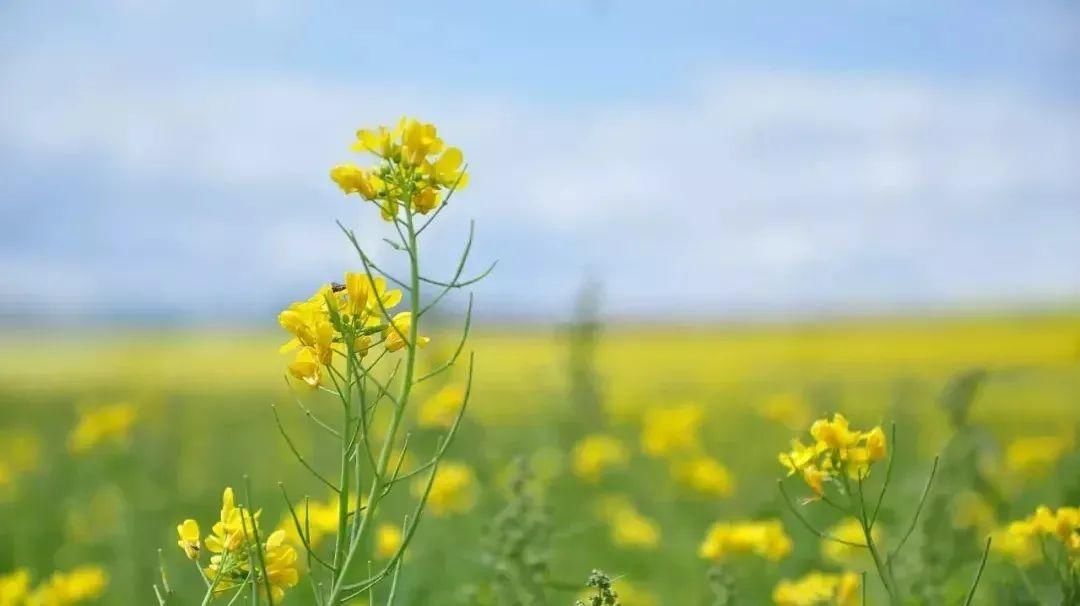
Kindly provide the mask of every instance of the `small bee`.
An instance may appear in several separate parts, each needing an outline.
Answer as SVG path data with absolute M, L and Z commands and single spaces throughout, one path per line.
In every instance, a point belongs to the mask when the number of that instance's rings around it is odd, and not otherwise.
M 337 293 L 346 290 L 346 285 L 341 283 L 331 282 L 331 286 L 332 292 Z

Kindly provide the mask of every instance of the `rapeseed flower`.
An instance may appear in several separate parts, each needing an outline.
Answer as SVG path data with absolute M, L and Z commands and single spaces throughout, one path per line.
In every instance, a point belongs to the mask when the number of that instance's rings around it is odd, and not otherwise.
M 463 463 L 452 461 L 445 461 L 440 464 L 434 477 L 428 498 L 427 505 L 433 515 L 440 517 L 468 512 L 474 507 L 477 499 L 477 482 L 472 469 Z M 422 496 L 426 485 L 426 478 L 418 478 L 412 487 L 414 494 L 418 497 Z
M 717 460 L 705 455 L 699 455 L 684 460 L 676 461 L 672 467 L 672 473 L 677 482 L 701 494 L 713 497 L 728 497 L 733 493 L 735 485 L 733 477 L 729 469 Z
M 402 312 L 395 315 L 391 321 L 388 327 L 384 329 L 384 345 L 387 351 L 392 352 L 396 352 L 407 346 L 413 319 L 412 312 Z M 417 347 L 424 347 L 429 343 L 430 339 L 425 336 L 417 336 Z
M 641 439 L 643 451 L 648 455 L 658 457 L 697 451 L 700 447 L 700 431 L 704 418 L 704 408 L 694 402 L 671 407 L 657 407 L 649 409 L 644 415 Z
M 177 531 L 179 538 L 178 545 L 189 559 L 197 560 L 200 552 L 201 538 L 200 530 L 197 521 L 191 519 L 187 519 L 177 526 Z
M 405 117 L 394 127 L 380 126 L 373 129 L 359 129 L 352 151 L 372 153 L 380 160 L 378 165 L 366 170 L 351 164 L 343 164 L 333 167 L 330 172 L 331 178 L 346 195 L 355 194 L 379 206 L 382 219 L 389 221 L 396 220 L 403 207 L 421 214 L 426 214 L 442 205 L 447 191 L 464 188 L 469 180 L 464 168 L 464 158 L 460 149 L 446 146 L 434 125 Z
M 299 573 L 296 567 L 297 553 L 293 547 L 285 542 L 286 535 L 284 531 L 278 530 L 270 534 L 263 546 L 264 551 L 263 558 L 266 576 L 270 589 L 270 594 L 275 602 L 280 602 L 283 598 L 286 590 L 295 586 L 299 580 Z
M 844 416 L 838 413 L 831 419 L 826 418 L 818 419 L 811 425 L 810 433 L 815 442 L 807 446 L 797 439 L 791 440 L 791 451 L 779 453 L 778 460 L 788 471 L 788 476 L 799 473 L 815 495 L 819 497 L 824 494 L 825 482 L 841 474 L 856 480 L 868 476 L 872 465 L 888 456 L 888 443 L 884 432 L 879 425 L 867 432 L 853 430 Z
M 860 576 L 853 572 L 834 574 L 818 572 L 811 572 L 796 580 L 784 579 L 777 584 L 772 595 L 775 606 L 823 606 L 827 605 L 844 606 L 856 606 L 860 600 Z
M 388 523 L 384 523 L 379 525 L 376 530 L 375 543 L 375 554 L 378 559 L 388 559 L 396 555 L 403 543 L 403 534 L 400 526 Z
M 1041 504 L 1031 516 L 1013 522 L 993 533 L 992 549 L 1011 560 L 1020 567 L 1027 567 L 1038 563 L 1042 560 L 1043 548 L 1046 541 L 1056 542 L 1064 553 L 1068 567 L 1080 570 L 1080 507 L 1062 507 L 1055 510 Z
M 30 575 L 28 570 L 23 568 L 0 576 L 0 606 L 18 606 L 22 604 L 30 591 Z
M 27 596 L 26 602 L 27 606 L 66 606 L 96 599 L 103 593 L 108 584 L 108 576 L 102 568 L 90 565 L 75 568 L 67 572 L 54 572 L 50 577 Z
M 1071 450 L 1073 441 L 1071 436 L 1041 436 L 1017 438 L 1009 443 L 1004 456 L 1006 469 L 1013 474 L 1027 478 L 1042 476 L 1049 472 L 1058 461 Z
M 793 542 L 784 529 L 780 520 L 773 519 L 760 521 L 717 522 L 709 528 L 704 539 L 699 548 L 700 557 L 711 560 L 720 560 L 732 554 L 753 554 L 775 562 L 787 556 L 793 550 Z
M 449 429 L 456 419 L 464 401 L 464 389 L 456 385 L 452 385 L 444 387 L 419 405 L 417 422 L 420 427 Z
M 605 434 L 593 434 L 585 437 L 575 445 L 572 455 L 572 469 L 575 475 L 585 481 L 594 483 L 599 481 L 604 473 L 610 469 L 625 466 L 629 460 L 629 454 L 623 443 L 613 436 Z
M 659 545 L 661 534 L 659 526 L 652 520 L 640 512 L 627 497 L 620 495 L 609 495 L 600 499 L 595 512 L 609 525 L 611 540 L 617 546 L 630 549 L 654 549 Z
M 846 518 L 833 526 L 826 532 L 829 537 L 821 540 L 821 554 L 824 559 L 840 565 L 852 565 L 866 550 L 866 538 L 861 524 L 856 518 Z M 871 530 L 871 537 L 875 544 L 880 544 L 883 537 L 880 528 L 876 526 Z M 855 545 L 864 546 L 861 548 Z
M 80 412 L 78 421 L 68 438 L 68 447 L 71 452 L 77 454 L 86 452 L 103 443 L 122 443 L 127 440 L 131 428 L 137 417 L 136 407 L 126 402 L 98 407 L 86 409 Z

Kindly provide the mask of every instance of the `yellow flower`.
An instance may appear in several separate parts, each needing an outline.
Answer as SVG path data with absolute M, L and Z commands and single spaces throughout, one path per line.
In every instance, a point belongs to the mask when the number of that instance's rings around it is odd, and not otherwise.
M 75 427 L 69 436 L 68 443 L 69 450 L 74 453 L 83 453 L 104 442 L 122 443 L 127 439 L 131 428 L 135 421 L 137 416 L 136 408 L 131 404 L 121 403 L 83 410 Z
M 1070 436 L 1040 436 L 1038 437 L 1024 437 L 1013 440 L 1008 446 L 1005 453 L 1005 464 L 1008 471 L 1026 478 L 1042 476 L 1049 472 L 1060 459 L 1072 449 L 1072 440 Z
M 383 126 L 381 126 L 374 130 L 366 129 L 359 129 L 356 134 L 357 140 L 353 145 L 353 151 L 366 151 L 384 158 L 388 158 L 394 154 L 396 149 L 395 139 L 400 136 L 400 133 L 395 133 Z
M 18 569 L 10 573 L 4 575 L 0 575 L 0 606 L 16 606 L 21 605 L 29 593 L 30 587 L 30 576 L 28 570 L 24 569 Z
M 734 490 L 734 480 L 728 468 L 718 461 L 705 455 L 699 455 L 683 461 L 676 462 L 673 466 L 673 475 L 679 483 L 695 491 L 705 495 L 717 497 L 726 497 L 731 495 Z
M 856 573 L 831 574 L 818 572 L 811 572 L 794 581 L 786 579 L 779 581 L 773 592 L 773 601 L 778 606 L 812 606 L 819 605 L 854 606 L 860 602 L 860 576 Z
M 68 572 L 55 572 L 28 596 L 26 604 L 30 606 L 64 606 L 97 598 L 103 593 L 108 583 L 108 578 L 104 570 L 96 566 L 80 566 Z
M 651 456 L 665 456 L 678 453 L 693 452 L 699 448 L 699 433 L 704 417 L 704 409 L 698 404 L 690 403 L 672 407 L 657 407 L 646 411 L 643 420 L 644 424 L 641 439 L 644 452 Z
M 418 423 L 420 427 L 431 428 L 450 428 L 456 419 L 464 401 L 464 391 L 460 386 L 452 385 L 444 387 L 422 403 L 418 410 Z
M 411 312 L 402 312 L 395 315 L 391 321 L 391 325 L 384 330 L 384 345 L 389 352 L 395 352 L 405 347 L 407 343 L 413 320 Z M 418 347 L 424 347 L 429 343 L 430 339 L 424 336 L 418 336 L 417 341 Z
M 199 556 L 201 537 L 200 530 L 197 522 L 192 519 L 185 519 L 183 523 L 177 526 L 177 532 L 179 536 L 178 545 L 189 559 L 195 560 Z
M 438 192 L 433 187 L 423 187 L 413 198 L 413 205 L 417 211 L 422 214 L 426 214 L 438 206 L 440 200 Z
M 233 489 L 226 487 L 223 492 L 222 501 L 222 507 L 219 520 L 212 528 L 212 535 L 205 538 L 205 545 L 209 551 L 217 554 L 241 551 L 247 537 L 254 534 L 260 513 L 259 511 L 253 515 L 245 508 L 235 506 Z
M 992 533 L 991 551 L 1008 559 L 1020 567 L 1025 568 L 1038 563 L 1042 560 L 1042 556 L 1035 529 L 1032 524 L 1025 521 L 1011 522 L 1008 526 Z
M 304 347 L 298 351 L 293 361 L 287 367 L 290 374 L 294 377 L 302 381 L 309 386 L 313 388 L 317 387 L 321 384 L 322 378 L 322 365 L 314 349 L 308 347 Z
M 813 445 L 807 446 L 797 439 L 793 440 L 791 450 L 778 455 L 779 463 L 787 469 L 789 476 L 800 472 L 804 481 L 819 498 L 824 494 L 824 482 L 839 473 L 844 473 L 849 477 L 857 480 L 869 476 L 871 465 L 887 456 L 887 444 L 885 434 L 879 426 L 865 433 L 851 429 L 847 420 L 843 415 L 836 413 L 831 421 L 827 418 L 818 419 L 812 424 L 810 432 L 815 441 Z
M 476 479 L 471 468 L 460 462 L 444 461 L 439 466 L 434 478 L 428 498 L 428 507 L 433 515 L 439 517 L 467 512 L 474 507 L 477 497 Z M 426 478 L 418 478 L 413 485 L 414 496 L 421 497 L 426 486 Z
M 731 554 L 751 553 L 772 561 L 780 561 L 792 551 L 793 543 L 778 519 L 759 521 L 747 521 L 731 523 L 717 522 L 710 527 L 699 549 L 699 556 L 705 559 L 719 560 Z
M 821 554 L 824 559 L 842 565 L 852 565 L 866 550 L 866 542 L 862 527 L 859 521 L 853 518 L 846 518 L 835 525 L 826 533 L 831 537 L 847 543 L 863 546 L 858 547 L 825 538 L 821 540 Z M 880 543 L 882 536 L 881 529 L 875 526 L 870 534 L 876 543 Z
M 810 431 L 811 435 L 820 443 L 825 444 L 828 448 L 837 449 L 845 449 L 855 444 L 861 436 L 858 432 L 850 430 L 848 421 L 842 414 L 835 413 L 832 421 L 825 419 L 819 419 L 812 424 Z
M 354 316 L 381 315 L 383 309 L 388 311 L 398 305 L 402 299 L 402 291 L 397 289 L 388 289 L 386 279 L 381 276 L 374 276 L 372 280 L 366 273 L 346 272 L 345 277 L 345 284 L 348 304 L 345 309 L 346 313 Z
M 771 397 L 762 404 L 759 410 L 760 414 L 767 420 L 781 424 L 792 430 L 797 430 L 806 426 L 811 421 L 811 414 L 810 407 L 802 396 L 792 393 L 782 393 Z
M 278 530 L 270 534 L 266 541 L 263 559 L 265 564 L 266 578 L 269 582 L 271 595 L 276 603 L 284 597 L 285 590 L 293 587 L 299 582 L 299 574 L 296 567 L 297 553 L 293 547 L 284 542 L 286 535 L 284 531 Z
M 326 502 L 312 500 L 295 507 L 296 515 L 301 527 L 308 536 L 308 541 L 312 548 L 316 548 L 324 538 L 337 532 L 339 520 L 339 502 L 337 497 L 333 496 Z M 301 544 L 302 542 L 296 528 L 296 522 L 292 517 L 292 513 L 287 513 L 277 528 L 285 531 L 286 535 L 293 544 Z
M 396 555 L 403 542 L 403 533 L 399 526 L 392 524 L 385 523 L 378 526 L 376 531 L 375 544 L 376 557 L 380 559 L 388 559 Z
M 585 437 L 574 447 L 572 458 L 572 468 L 575 475 L 588 482 L 598 482 L 605 471 L 612 468 L 625 466 L 628 461 L 629 456 L 623 444 L 615 437 L 604 434 L 594 434 Z
M 880 426 L 873 429 L 865 435 L 866 449 L 869 455 L 870 462 L 875 462 L 884 459 L 887 455 L 887 442 L 884 432 Z
M 377 176 L 369 174 L 365 171 L 351 164 L 337 165 L 330 171 L 331 178 L 342 190 L 346 194 L 358 193 L 367 200 L 373 200 L 378 196 L 383 184 Z
M 407 165 L 419 166 L 426 161 L 428 156 L 438 153 L 443 149 L 443 142 L 437 135 L 436 127 L 432 124 L 421 122 L 411 118 L 402 118 L 399 127 L 401 134 L 401 148 L 402 162 Z
M 629 499 L 621 495 L 614 495 L 601 498 L 597 507 L 597 514 L 609 525 L 612 542 L 619 547 L 634 549 L 653 549 L 658 546 L 660 539 L 660 528 L 654 521 L 640 513 Z

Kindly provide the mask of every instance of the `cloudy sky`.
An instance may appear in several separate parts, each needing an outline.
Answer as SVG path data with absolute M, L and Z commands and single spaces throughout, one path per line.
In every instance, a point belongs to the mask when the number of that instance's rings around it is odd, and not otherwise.
M 615 0 L 474 3 L 145 0 L 48 3 L 16 0 L 0 3 L 0 315 L 38 314 L 59 317 L 245 318 L 257 321 L 356 263 L 332 221 L 353 225 L 376 253 L 384 225 L 355 199 L 343 199 L 326 176 L 331 164 L 351 160 L 348 147 L 357 126 L 393 121 L 403 112 L 436 122 L 446 140 L 464 149 L 473 181 L 425 245 L 437 254 L 432 271 L 445 270 L 471 219 L 477 220 L 476 264 L 498 258 L 500 267 L 477 291 L 488 316 L 562 317 L 586 278 L 603 282 L 606 311 L 616 316 L 682 316 L 1053 304 L 1080 299 L 1080 9 L 1072 2 L 921 1 L 634 2 Z

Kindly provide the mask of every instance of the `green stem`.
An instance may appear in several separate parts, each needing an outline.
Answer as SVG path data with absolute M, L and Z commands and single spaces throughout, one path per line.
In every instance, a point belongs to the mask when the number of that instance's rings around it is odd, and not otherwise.
M 374 472 L 368 498 L 368 503 L 335 580 L 328 597 L 327 604 L 334 606 L 343 590 L 354 558 L 377 507 L 394 441 L 404 415 L 404 410 L 411 392 L 415 368 L 420 305 L 420 286 L 417 241 L 412 211 L 406 203 L 405 214 L 407 219 L 406 232 L 410 265 L 410 310 L 412 314 L 406 346 L 406 361 L 405 372 L 388 431 L 378 458 L 377 468 Z

